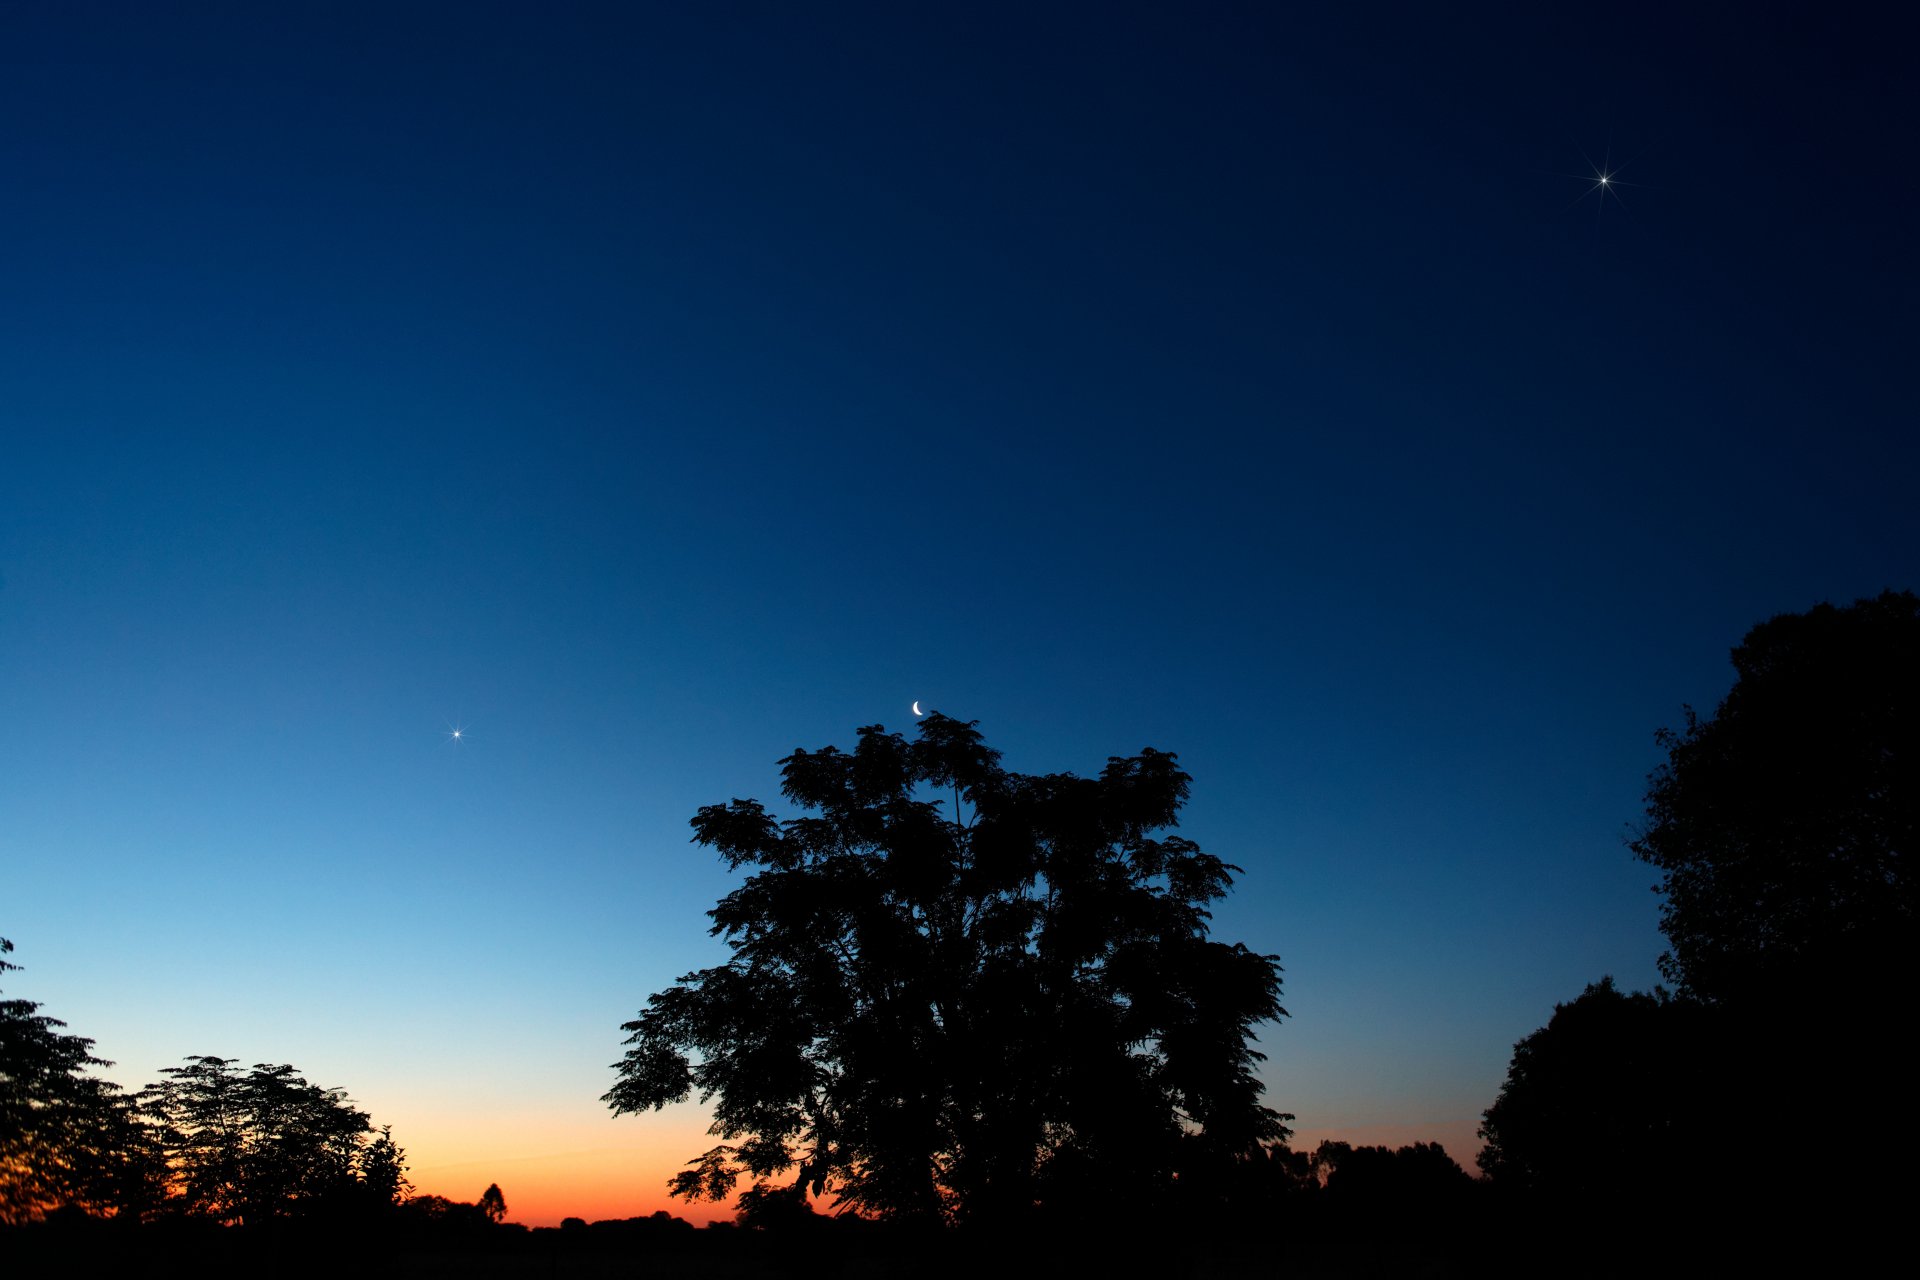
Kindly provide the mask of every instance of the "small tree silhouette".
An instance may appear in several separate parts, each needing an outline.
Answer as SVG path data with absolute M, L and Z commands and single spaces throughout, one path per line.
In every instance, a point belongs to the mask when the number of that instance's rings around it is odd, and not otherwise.
M 479 1208 L 491 1222 L 500 1223 L 504 1218 L 508 1209 L 498 1183 L 489 1185 L 479 1200 Z
M 402 1202 L 413 1187 L 407 1178 L 405 1152 L 391 1137 L 391 1125 L 384 1125 L 376 1139 L 365 1148 L 360 1157 L 360 1175 L 372 1198 L 382 1206 L 393 1206 Z

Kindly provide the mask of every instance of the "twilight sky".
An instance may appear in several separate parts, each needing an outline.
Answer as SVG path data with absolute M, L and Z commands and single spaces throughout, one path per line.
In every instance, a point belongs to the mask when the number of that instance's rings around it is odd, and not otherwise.
M 498 1180 L 517 1220 L 620 1216 L 666 1207 L 664 1178 L 707 1144 L 699 1111 L 614 1121 L 601 1104 L 626 1018 L 677 975 L 722 957 L 702 914 L 734 881 L 685 825 L 700 804 L 776 793 L 779 757 L 911 721 L 912 700 L 975 720 L 1017 771 L 1097 771 L 1109 755 L 1172 749 L 1196 780 L 1185 833 L 1245 869 L 1215 935 L 1282 956 L 1290 1020 L 1262 1032 L 1270 1103 L 1296 1115 L 1300 1142 L 1439 1140 L 1467 1164 L 1514 1042 L 1603 973 L 1636 988 L 1656 981 L 1656 878 L 1624 849 L 1663 726 L 1726 692 L 1728 648 L 1764 616 L 1920 583 L 1920 447 L 1912 369 L 1917 96 L 1901 39 L 1833 7 L 1545 5 L 1467 13 L 1428 6 L 311 4 L 10 3 L 0 10 L 0 931 L 18 945 L 6 993 L 42 1001 L 138 1087 L 191 1052 L 296 1065 L 393 1125 L 421 1189 L 469 1200 Z M 1609 162 L 1626 186 L 1602 209 L 1591 176 Z

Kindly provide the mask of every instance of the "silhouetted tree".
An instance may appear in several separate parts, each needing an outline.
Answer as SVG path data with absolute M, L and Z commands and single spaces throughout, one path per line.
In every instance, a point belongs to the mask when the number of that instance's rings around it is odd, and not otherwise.
M 0 1224 L 27 1221 L 57 1208 L 74 1208 L 90 1213 L 141 1212 L 155 1197 L 159 1172 L 157 1159 L 126 1098 L 115 1084 L 87 1073 L 112 1064 L 92 1055 L 93 1040 L 61 1032 L 64 1022 L 39 1013 L 40 1004 L 26 1000 L 0 1000 Z M 12 943 L 0 937 L 0 956 L 12 952 Z M 18 970 L 18 966 L 0 959 L 0 972 Z
M 1831 1126 L 1834 1076 L 1808 1072 L 1790 1012 L 1778 1010 L 1758 1024 L 1733 1008 L 1664 993 L 1623 993 L 1607 978 L 1556 1009 L 1547 1025 L 1517 1042 L 1505 1084 L 1483 1118 L 1480 1163 L 1504 1223 L 1492 1242 L 1516 1275 L 1548 1269 L 1573 1274 L 1616 1275 L 1657 1255 L 1662 1271 L 1738 1274 L 1830 1268 L 1876 1219 L 1892 1222 L 1874 1202 L 1898 1186 L 1881 1182 L 1871 1150 L 1900 1121 L 1875 1115 L 1870 1131 Z M 1782 1141 L 1806 1142 L 1820 1153 L 1819 1170 L 1813 1176 L 1780 1155 Z M 1865 1080 L 1867 1064 L 1851 1063 L 1848 1071 Z
M 1592 1205 L 1636 1194 L 1653 1179 L 1656 1160 L 1670 1179 L 1676 1162 L 1683 1167 L 1711 1157 L 1712 1134 L 1702 1125 L 1713 1082 L 1703 1010 L 1660 993 L 1622 993 L 1609 977 L 1588 986 L 1577 1000 L 1557 1005 L 1548 1024 L 1517 1042 L 1505 1082 L 1478 1131 L 1486 1143 L 1477 1162 L 1493 1184 Z
M 1342 1140 L 1325 1139 L 1316 1147 L 1311 1159 L 1313 1173 L 1320 1185 L 1324 1186 L 1333 1174 L 1353 1151 L 1352 1145 Z
M 1266 1223 L 1285 1206 L 1310 1199 L 1321 1188 L 1313 1154 L 1291 1148 L 1283 1141 L 1272 1141 L 1222 1160 L 1210 1151 L 1179 1161 L 1176 1203 L 1170 1206 L 1169 1216 L 1182 1221 L 1223 1220 Z
M 1716 1128 L 1708 1182 L 1746 1214 L 1792 1210 L 1800 1222 L 1824 1215 L 1855 1238 L 1896 1216 L 1918 1188 L 1909 1153 L 1920 1136 L 1909 1105 L 1906 995 L 1920 979 L 1914 854 L 1920 843 L 1920 596 L 1890 591 L 1843 608 L 1825 604 L 1755 626 L 1731 655 L 1738 679 L 1710 720 L 1687 711 L 1685 730 L 1661 734 L 1669 759 L 1650 777 L 1646 826 L 1631 848 L 1662 872 L 1662 928 L 1671 944 L 1661 968 L 1682 992 L 1713 1005 L 1712 1094 L 1701 1106 Z M 1755 1118 L 1777 1113 L 1784 1098 L 1812 1099 L 1797 1138 L 1823 1152 L 1823 1172 L 1809 1184 L 1777 1174 L 1777 1132 Z
M 378 1136 L 364 1148 L 360 1158 L 360 1177 L 374 1203 L 381 1206 L 392 1206 L 400 1204 L 413 1188 L 406 1176 L 407 1165 L 404 1150 L 393 1140 L 390 1125 L 383 1125 Z
M 1327 1233 L 1322 1242 L 1334 1248 L 1327 1260 L 1334 1274 L 1395 1275 L 1425 1271 L 1438 1265 L 1450 1275 L 1471 1213 L 1470 1199 L 1481 1189 L 1438 1143 L 1419 1142 L 1397 1148 L 1325 1140 L 1314 1152 L 1313 1167 L 1324 1182 L 1313 1215 Z
M 243 1074 L 232 1060 L 202 1055 L 187 1058 L 188 1066 L 162 1070 L 168 1079 L 143 1091 L 140 1104 L 156 1124 L 176 1183 L 177 1209 L 191 1215 L 253 1223 L 303 1212 L 327 1202 L 353 1199 L 370 1120 L 351 1105 L 342 1091 L 311 1085 L 287 1065 L 258 1064 Z
M 1650 778 L 1647 826 L 1631 848 L 1662 871 L 1662 927 L 1672 947 L 1660 965 L 1682 992 L 1707 999 L 1777 1003 L 1789 993 L 1827 998 L 1864 978 L 1906 987 L 1920 972 L 1915 947 L 1916 879 L 1912 862 L 1920 835 L 1920 596 L 1891 591 L 1842 609 L 1824 603 L 1803 614 L 1783 614 L 1752 629 L 1731 656 L 1739 679 L 1710 720 L 1687 710 L 1684 732 L 1661 731 L 1670 757 Z
M 493 1222 L 479 1204 L 452 1201 L 444 1197 L 429 1194 L 412 1196 L 400 1206 L 399 1217 L 401 1221 L 432 1234 L 460 1236 L 468 1236 L 489 1231 Z
M 1409 1212 L 1443 1213 L 1457 1206 L 1458 1199 L 1472 1186 L 1472 1179 L 1439 1143 L 1418 1142 L 1395 1149 L 1382 1146 L 1353 1147 L 1343 1142 L 1323 1142 L 1315 1155 L 1315 1165 L 1323 1172 L 1325 1189 L 1331 1202 L 1355 1204 L 1370 1213 L 1389 1214 L 1403 1219 Z
M 788 1231 L 817 1224 L 819 1216 L 808 1201 L 804 1188 L 792 1186 L 778 1187 L 761 1183 L 739 1195 L 737 1221 L 742 1226 L 758 1230 Z
M 684 976 L 626 1026 L 628 1048 L 606 1100 L 617 1114 L 661 1107 L 695 1093 L 714 1103 L 714 1134 L 726 1140 L 671 1183 L 675 1195 L 721 1199 L 746 1176 L 758 1185 L 792 1170 L 792 1185 L 863 1212 L 898 1220 L 1006 1221 L 1041 1205 L 1068 1211 L 1136 1212 L 1166 1192 L 1182 1159 L 1244 1156 L 1285 1135 L 1282 1117 L 1260 1103 L 1251 1028 L 1282 1015 L 1276 959 L 1208 939 L 1208 904 L 1226 893 L 1234 868 L 1171 834 L 1190 782 L 1166 752 L 1111 759 L 1097 778 L 1010 774 L 972 726 L 934 714 L 920 723 L 917 742 L 863 727 L 854 753 L 797 751 L 783 761 L 783 794 L 806 814 L 778 822 L 755 800 L 705 807 L 694 818 L 695 841 L 757 871 L 708 913 L 734 953 L 729 963 Z
M 508 1210 L 499 1186 L 495 1183 L 488 1186 L 478 1202 L 479 1208 L 489 1221 L 496 1223 L 503 1221 Z

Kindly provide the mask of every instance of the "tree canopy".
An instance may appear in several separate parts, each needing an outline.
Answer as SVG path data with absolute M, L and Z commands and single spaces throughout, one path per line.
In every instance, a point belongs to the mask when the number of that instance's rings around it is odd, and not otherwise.
M 1608 977 L 1588 986 L 1577 1000 L 1557 1005 L 1548 1024 L 1517 1042 L 1500 1096 L 1484 1114 L 1479 1167 L 1497 1185 L 1594 1205 L 1648 1180 L 1650 1162 L 1700 1161 L 1710 1140 L 1707 1118 L 1714 1089 L 1711 1028 L 1701 1008 L 1663 993 L 1624 993 Z
M 1646 823 L 1631 849 L 1663 872 L 1661 926 L 1670 945 L 1659 964 L 1679 993 L 1623 994 L 1603 979 L 1517 1044 L 1504 1087 L 1484 1118 L 1481 1165 L 1496 1186 L 1534 1192 L 1587 1214 L 1603 1203 L 1664 1196 L 1716 1231 L 1756 1215 L 1813 1222 L 1841 1212 L 1866 1222 L 1911 1198 L 1906 1032 L 1900 996 L 1920 973 L 1911 947 L 1916 911 L 1912 858 L 1920 816 L 1920 597 L 1890 591 L 1843 608 L 1827 604 L 1755 625 L 1731 654 L 1738 679 L 1709 719 L 1687 710 L 1684 729 L 1659 734 L 1668 758 L 1650 777 Z M 1799 1180 L 1781 1173 L 1777 1143 L 1788 1123 L 1823 1160 L 1819 1177 Z
M 126 1096 L 115 1085 L 89 1072 L 112 1064 L 92 1055 L 93 1040 L 63 1032 L 64 1022 L 40 1013 L 37 1001 L 0 999 L 0 1223 L 24 1221 L 60 1205 L 109 1212 L 139 1201 L 156 1172 Z M 13 951 L 12 942 L 0 937 L 0 956 Z M 0 973 L 19 968 L 0 959 Z
M 358 1200 L 368 1160 L 383 1183 L 376 1193 L 391 1203 L 391 1165 L 403 1158 L 398 1149 L 369 1145 L 370 1118 L 351 1104 L 342 1091 L 309 1084 L 291 1065 L 258 1064 L 244 1072 L 230 1059 L 199 1055 L 161 1073 L 166 1079 L 142 1092 L 140 1105 L 153 1123 L 172 1173 L 178 1211 L 219 1220 L 255 1223 Z
M 1870 972 L 1911 974 L 1917 888 L 1911 861 L 1920 831 L 1920 596 L 1890 591 L 1842 609 L 1825 603 L 1802 614 L 1784 614 L 1753 628 L 1732 654 L 1738 680 L 1709 720 L 1687 710 L 1685 730 L 1661 733 L 1669 758 L 1650 778 L 1646 826 L 1631 848 L 1662 872 L 1662 927 L 1672 947 L 1662 959 L 1662 972 L 1684 992 L 1710 1000 L 1778 999 L 1787 988 L 1828 988 Z
M 133 1095 L 91 1072 L 112 1065 L 92 1054 L 93 1040 L 66 1033 L 31 1000 L 0 1000 L 0 1225 L 31 1221 L 57 1210 L 132 1220 L 183 1217 L 254 1223 L 284 1217 L 376 1211 L 395 1207 L 409 1192 L 405 1154 L 386 1127 L 373 1139 L 367 1115 L 352 1105 L 341 1090 L 313 1086 L 288 1065 L 260 1064 L 241 1072 L 233 1060 L 199 1055 L 162 1072 L 165 1080 Z M 12 952 L 12 943 L 0 937 L 0 956 Z M 18 968 L 0 958 L 0 973 Z
M 714 1107 L 713 1133 L 724 1140 L 671 1183 L 676 1195 L 723 1199 L 746 1177 L 763 1199 L 777 1176 L 853 1211 L 892 1219 L 1003 1223 L 1033 1211 L 1129 1210 L 1164 1194 L 1182 1167 L 1245 1157 L 1286 1134 L 1283 1116 L 1261 1104 L 1252 1029 L 1282 1015 L 1277 958 L 1209 939 L 1209 905 L 1228 891 L 1235 868 L 1171 832 L 1191 781 L 1168 752 L 1110 759 L 1097 778 L 1007 772 L 973 725 L 934 714 L 919 723 L 916 740 L 863 727 L 854 752 L 798 750 L 782 761 L 782 794 L 804 812 L 780 821 L 753 799 L 703 807 L 693 818 L 694 840 L 753 873 L 708 914 L 733 953 L 728 963 L 683 976 L 633 1020 L 608 1102 L 616 1114 L 659 1108 L 697 1093 Z

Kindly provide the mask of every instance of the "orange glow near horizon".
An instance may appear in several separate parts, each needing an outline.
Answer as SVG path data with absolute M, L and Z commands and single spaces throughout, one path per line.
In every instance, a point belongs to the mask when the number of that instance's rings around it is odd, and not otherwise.
M 616 1118 L 587 1111 L 493 1115 L 483 1129 L 449 1113 L 413 1116 L 404 1128 L 396 1122 L 394 1135 L 406 1151 L 415 1195 L 435 1195 L 462 1202 L 476 1202 L 489 1184 L 498 1184 L 508 1208 L 507 1220 L 531 1226 L 557 1226 L 568 1216 L 589 1221 L 643 1217 L 662 1210 L 699 1225 L 733 1218 L 732 1201 L 691 1203 L 669 1197 L 667 1180 L 719 1140 L 707 1133 L 708 1116 L 702 1108 L 686 1106 L 653 1116 Z
M 604 1148 L 420 1166 L 410 1172 L 416 1194 L 430 1194 L 465 1202 L 476 1202 L 489 1184 L 498 1184 L 508 1207 L 508 1220 L 532 1227 L 557 1226 L 568 1216 L 591 1221 L 649 1216 L 660 1209 L 699 1225 L 733 1218 L 731 1202 L 693 1204 L 671 1198 L 665 1188 L 669 1177 L 684 1167 L 684 1160 L 649 1150 Z
M 508 1207 L 507 1220 L 533 1227 L 556 1227 L 568 1216 L 593 1221 L 647 1216 L 662 1210 L 700 1226 L 733 1218 L 732 1201 L 689 1203 L 668 1196 L 667 1180 L 718 1140 L 705 1131 L 705 1115 L 696 1112 L 617 1122 L 631 1143 L 608 1143 L 608 1128 L 563 1124 L 548 1128 L 519 1127 L 512 1133 L 490 1132 L 486 1140 L 493 1153 L 480 1152 L 474 1139 L 462 1134 L 426 1135 L 409 1148 L 414 1193 L 476 1202 L 490 1182 L 499 1185 Z M 1464 1125 L 1357 1124 L 1338 1128 L 1310 1128 L 1296 1131 L 1291 1146 L 1309 1152 L 1323 1139 L 1397 1148 L 1418 1141 L 1442 1143 L 1450 1155 L 1472 1174 L 1480 1143 Z M 541 1138 L 548 1139 L 545 1150 L 533 1150 Z M 554 1148 L 569 1138 L 580 1145 Z

